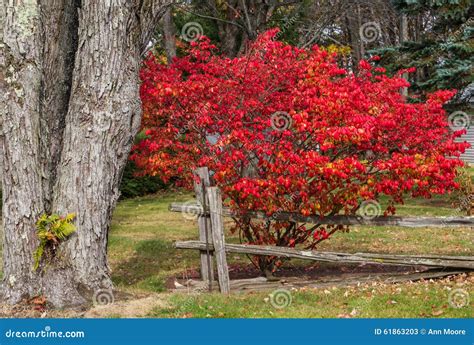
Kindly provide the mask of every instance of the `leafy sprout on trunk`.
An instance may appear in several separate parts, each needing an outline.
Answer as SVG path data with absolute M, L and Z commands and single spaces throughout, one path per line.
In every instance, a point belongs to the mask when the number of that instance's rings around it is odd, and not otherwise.
M 37 235 L 40 242 L 34 253 L 34 260 L 35 260 L 33 269 L 37 270 L 44 255 L 47 251 L 54 256 L 56 250 L 60 243 L 66 239 L 75 232 L 76 228 L 73 222 L 75 218 L 75 214 L 70 212 L 66 217 L 62 217 L 56 214 L 49 215 L 43 214 L 36 223 Z

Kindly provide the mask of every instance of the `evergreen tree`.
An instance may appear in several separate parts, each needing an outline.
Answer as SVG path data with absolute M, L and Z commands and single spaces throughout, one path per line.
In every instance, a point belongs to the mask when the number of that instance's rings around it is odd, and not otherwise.
M 381 48 L 373 52 L 382 56 L 380 64 L 393 72 L 405 68 L 416 67 L 417 71 L 409 76 L 411 84 L 410 95 L 422 95 L 427 92 L 439 89 L 459 89 L 455 102 L 469 102 L 468 98 L 463 90 L 473 82 L 473 56 L 474 43 L 473 39 L 474 27 L 474 7 L 469 0 L 392 0 L 393 5 L 400 13 L 408 15 L 409 25 L 409 40 L 397 46 Z

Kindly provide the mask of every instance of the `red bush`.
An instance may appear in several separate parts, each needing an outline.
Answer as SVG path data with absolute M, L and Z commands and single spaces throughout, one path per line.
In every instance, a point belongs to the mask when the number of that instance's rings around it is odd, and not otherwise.
M 440 91 L 431 95 L 425 104 L 407 104 L 398 91 L 408 83 L 403 79 L 387 77 L 381 68 L 373 69 L 368 61 L 361 61 L 359 76 L 338 67 L 336 57 L 316 47 L 304 50 L 272 40 L 277 31 L 273 30 L 260 36 L 245 56 L 232 59 L 217 55 L 207 37 L 192 45 L 188 56 L 176 59 L 171 65 L 164 65 L 152 56 L 147 59 L 141 73 L 143 83 L 141 90 L 144 114 L 143 126 L 148 137 L 134 149 L 132 159 L 145 173 L 175 180 L 179 184 L 191 186 L 193 168 L 206 165 L 213 171 L 216 184 L 221 187 L 230 207 L 242 210 L 263 210 L 270 214 L 281 211 L 320 215 L 353 214 L 364 200 L 378 200 L 381 195 L 388 195 L 390 202 L 384 214 L 394 214 L 394 205 L 403 202 L 404 196 L 425 197 L 448 192 L 457 187 L 454 181 L 457 166 L 463 165 L 459 160 L 446 157 L 458 157 L 467 145 L 453 142 L 455 135 L 449 131 L 443 104 L 453 96 L 454 91 Z M 292 246 L 301 244 L 310 249 L 342 227 L 313 227 L 287 222 L 252 222 L 240 219 L 236 228 L 247 243 Z M 260 259 L 260 268 L 273 268 L 271 259 Z

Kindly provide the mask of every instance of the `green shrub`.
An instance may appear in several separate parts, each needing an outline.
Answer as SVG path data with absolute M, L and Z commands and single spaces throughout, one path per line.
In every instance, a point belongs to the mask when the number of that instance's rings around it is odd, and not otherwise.
M 122 181 L 120 189 L 121 193 L 121 198 L 131 198 L 141 196 L 148 194 L 155 193 L 160 190 L 166 187 L 160 178 L 151 176 L 142 176 L 144 177 L 135 176 L 137 169 L 133 162 L 129 161 L 126 166 L 124 172 Z

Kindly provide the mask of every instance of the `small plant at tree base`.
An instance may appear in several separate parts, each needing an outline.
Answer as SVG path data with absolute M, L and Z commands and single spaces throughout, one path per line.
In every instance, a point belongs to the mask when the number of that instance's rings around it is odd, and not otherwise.
M 51 254 L 51 258 L 55 254 L 56 250 L 60 243 L 66 239 L 75 232 L 76 228 L 73 222 L 76 214 L 72 213 L 64 217 L 54 214 L 51 215 L 43 214 L 36 223 L 37 235 L 40 242 L 34 253 L 34 260 L 35 260 L 33 269 L 37 270 L 45 253 Z

